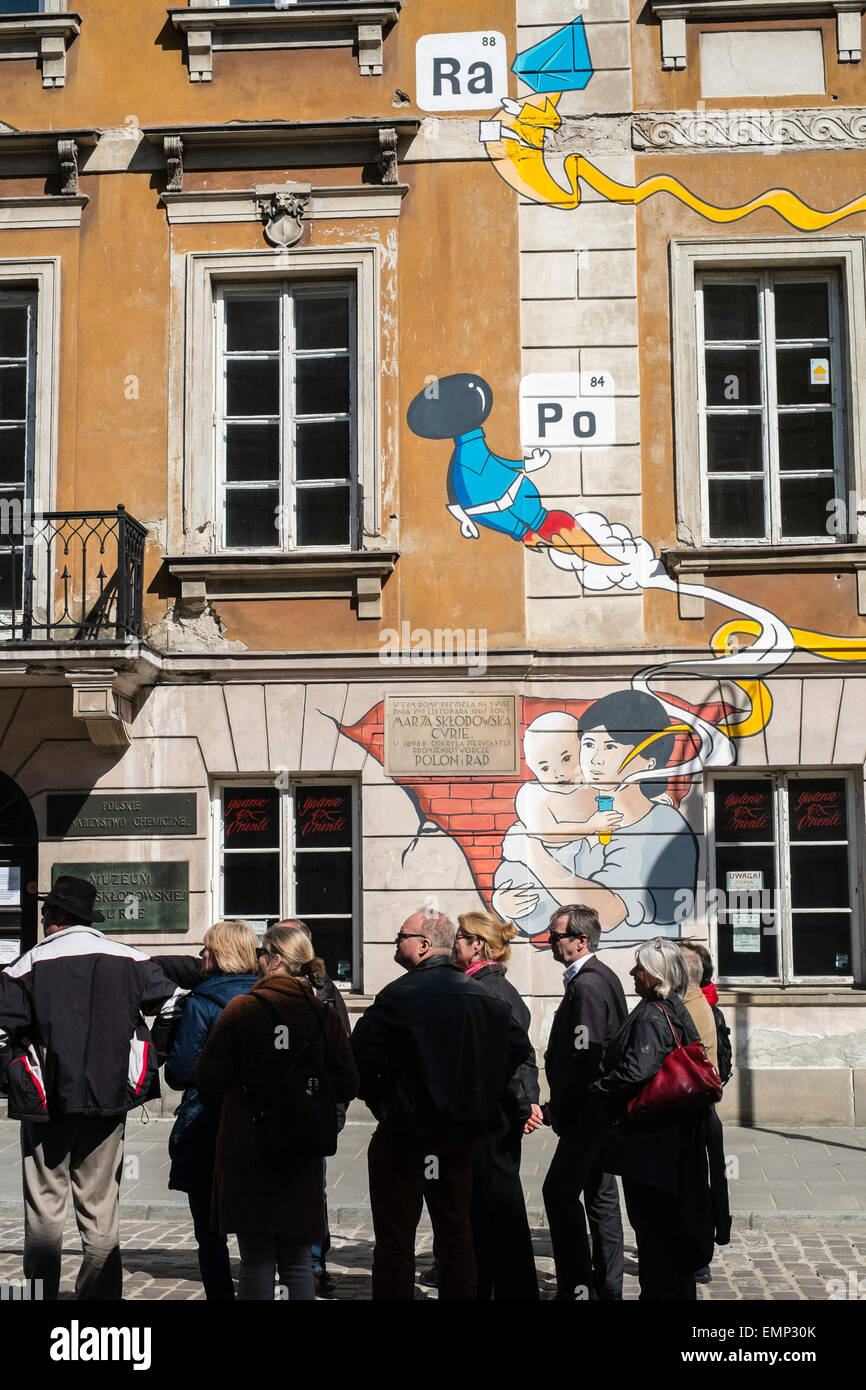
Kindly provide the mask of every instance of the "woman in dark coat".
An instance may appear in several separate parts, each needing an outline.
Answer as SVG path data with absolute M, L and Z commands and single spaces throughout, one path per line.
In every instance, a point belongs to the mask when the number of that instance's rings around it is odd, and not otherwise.
M 211 1227 L 212 1180 L 222 1101 L 221 1093 L 200 1092 L 194 1082 L 193 1068 L 224 1007 L 238 994 L 247 993 L 256 982 L 257 937 L 248 923 L 226 921 L 215 924 L 205 935 L 201 959 L 202 980 L 189 995 L 165 1068 L 166 1084 L 184 1092 L 169 1140 L 170 1169 L 169 1188 L 187 1192 L 198 1249 L 199 1266 L 206 1299 L 221 1301 L 235 1299 L 226 1237 Z
M 658 1072 L 667 1056 L 676 1046 L 674 1034 L 684 1045 L 700 1039 L 681 997 L 687 990 L 687 978 L 681 954 L 674 943 L 659 937 L 639 948 L 631 975 L 641 999 L 607 1049 L 599 1078 L 590 1092 L 606 1098 L 615 1126 L 619 1126 L 607 1159 L 611 1171 L 621 1172 L 627 1210 L 637 1241 L 641 1300 L 696 1300 L 695 1272 L 712 1256 L 714 1227 L 705 1142 L 706 1105 L 686 1113 L 677 1121 L 666 1121 L 650 1132 L 632 1132 L 626 1114 L 626 1106 Z
M 539 1296 L 535 1263 L 520 1174 L 521 1138 L 543 1123 L 539 1102 L 538 1069 L 533 1059 L 520 1065 L 502 1095 L 492 1131 L 482 1143 L 473 1166 L 473 1195 L 470 1209 L 478 1277 L 478 1300 L 535 1301 Z M 508 943 L 518 929 L 481 910 L 459 915 L 452 957 L 464 972 L 507 1003 L 516 1022 L 528 1033 L 531 1014 L 515 987 L 505 978 L 505 968 L 511 952 Z
M 240 1300 L 273 1300 L 275 1268 L 291 1302 L 315 1300 L 310 1248 L 323 1229 L 322 1156 L 301 1156 L 275 1164 L 267 1154 L 253 1122 L 253 1112 L 241 1088 L 250 1085 L 257 1096 L 275 1093 L 287 1054 L 276 1047 L 272 1009 L 286 1028 L 290 1051 L 299 1050 L 331 1078 L 337 1102 L 349 1102 L 358 1092 L 358 1076 L 349 1042 L 334 1010 L 314 998 L 312 990 L 324 983 L 324 967 L 302 930 L 278 925 L 265 934 L 259 956 L 259 979 L 250 994 L 237 997 L 225 1009 L 199 1059 L 194 1073 L 200 1086 L 225 1092 L 217 1146 L 213 1198 L 213 1220 L 222 1233 L 236 1232 L 241 1255 Z

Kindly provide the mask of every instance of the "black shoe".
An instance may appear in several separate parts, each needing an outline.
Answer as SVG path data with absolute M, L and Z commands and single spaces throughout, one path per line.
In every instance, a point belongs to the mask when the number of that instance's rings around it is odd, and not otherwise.
M 419 1277 L 418 1282 L 423 1285 L 433 1287 L 438 1287 L 438 1261 L 434 1261 L 432 1265 L 427 1270 L 422 1272 Z
M 313 1272 L 316 1296 L 324 1298 L 333 1297 L 337 1287 L 335 1279 L 324 1267 L 322 1270 Z
M 709 1264 L 701 1269 L 694 1273 L 694 1278 L 696 1283 L 705 1284 L 709 1284 L 712 1280 L 712 1275 Z

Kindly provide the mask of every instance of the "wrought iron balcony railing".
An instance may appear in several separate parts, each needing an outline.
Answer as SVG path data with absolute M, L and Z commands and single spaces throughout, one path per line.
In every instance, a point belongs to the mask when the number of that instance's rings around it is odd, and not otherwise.
M 146 529 L 126 512 L 122 504 L 112 511 L 34 512 L 17 497 L 0 499 L 0 640 L 111 645 L 142 637 L 143 558 Z

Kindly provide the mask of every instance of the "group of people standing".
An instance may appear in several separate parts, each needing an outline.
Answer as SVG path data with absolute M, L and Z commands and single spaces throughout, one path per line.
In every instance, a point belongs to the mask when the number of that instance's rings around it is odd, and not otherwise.
M 360 1095 L 379 1122 L 367 1150 L 374 1234 L 373 1299 L 408 1301 L 415 1296 L 415 1236 L 425 1201 L 434 1233 L 440 1299 L 534 1301 L 540 1293 L 519 1170 L 523 1138 L 549 1123 L 559 1139 L 543 1188 L 560 1300 L 622 1298 L 623 1232 L 615 1174 L 621 1174 L 628 1213 L 637 1241 L 642 1299 L 695 1298 L 695 1276 L 706 1277 L 714 1245 L 730 1238 L 721 1129 L 711 1105 L 696 1106 L 645 1133 L 631 1129 L 626 1108 L 679 1044 L 701 1040 L 715 1061 L 716 1023 L 702 986 L 712 969 L 704 948 L 658 939 L 639 948 L 632 974 L 640 1002 L 630 1015 L 618 976 L 595 955 L 602 931 L 595 911 L 579 905 L 560 909 L 549 924 L 552 954 L 565 968 L 565 994 L 553 1020 L 545 1061 L 550 1100 L 542 1107 L 528 1008 L 505 974 L 515 927 L 482 910 L 461 914 L 456 925 L 432 907 L 412 914 L 397 933 L 395 959 L 405 973 L 382 990 L 351 1033 L 345 1006 L 300 921 L 274 923 L 260 942 L 246 922 L 219 922 L 207 932 L 200 957 L 148 957 L 99 933 L 94 891 L 86 880 L 60 879 L 43 905 L 44 941 L 0 975 L 0 1070 L 11 1117 L 22 1119 L 25 1199 L 25 1277 L 42 1280 L 43 1297 L 56 1297 L 69 1180 L 85 1254 L 76 1291 L 81 1298 L 121 1297 L 118 1205 L 125 1113 L 152 1093 L 160 1057 L 169 1086 L 184 1092 L 170 1140 L 170 1186 L 188 1193 L 206 1298 L 226 1301 L 235 1297 L 226 1236 L 236 1233 L 241 1256 L 240 1299 L 273 1300 L 276 1275 L 281 1297 L 303 1302 L 335 1290 L 327 1268 L 326 1160 L 313 1141 L 274 1164 L 261 1123 L 286 1080 L 285 1055 L 303 1058 L 311 1115 L 326 1096 L 344 1124 L 346 1104 Z M 141 1012 L 156 1013 L 152 1039 L 135 1023 Z M 90 1000 L 90 1016 L 75 1007 L 76 994 Z

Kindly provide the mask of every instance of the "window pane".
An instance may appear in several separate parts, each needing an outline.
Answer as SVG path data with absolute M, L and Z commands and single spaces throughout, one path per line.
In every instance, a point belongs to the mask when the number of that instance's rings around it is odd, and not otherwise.
M 254 298 L 225 298 L 226 344 L 228 351 L 273 350 L 279 348 L 279 320 L 280 302 L 277 296 L 270 295 Z
M 349 477 L 350 463 L 350 427 L 348 419 L 343 421 L 311 422 L 298 424 L 296 432 L 296 468 L 298 480 L 311 480 Z
M 3 0 L 0 4 L 0 14 L 39 13 L 44 9 L 44 0 Z M 231 0 L 233 4 L 239 0 Z
M 297 545 L 345 545 L 350 543 L 350 488 L 339 486 L 328 488 L 302 488 L 297 491 Z
M 707 420 L 707 448 L 708 468 L 710 472 L 744 471 L 761 472 L 763 467 L 762 446 L 762 421 L 760 415 L 708 415 Z
M 233 786 L 223 788 L 222 795 L 223 823 L 223 841 L 227 849 L 249 848 L 258 849 L 279 848 L 278 791 L 274 788 Z
M 759 335 L 758 302 L 757 285 L 738 285 L 726 282 L 722 284 L 703 284 L 704 336 L 706 341 L 736 341 L 757 339 Z
M 771 841 L 775 839 L 771 780 L 767 778 L 721 779 L 714 786 L 714 806 L 715 834 L 717 842 L 746 842 Z
M 709 487 L 710 536 L 717 539 L 730 538 L 760 538 L 765 535 L 763 483 L 761 479 L 747 480 L 730 480 L 710 478 Z
M 22 580 L 23 558 L 21 551 L 14 552 L 5 549 L 0 551 L 0 609 L 5 611 L 20 610 L 22 605 Z
M 791 902 L 793 908 L 847 908 L 850 904 L 847 845 L 841 845 L 816 843 L 791 847 Z
M 706 392 L 708 405 L 760 404 L 762 398 L 759 349 L 714 349 L 706 351 Z
M 247 424 L 229 423 L 226 427 L 226 477 L 228 481 L 265 481 L 278 480 L 280 469 L 279 438 L 279 423 L 275 421 L 266 423 L 260 422 Z
M 10 305 L 0 307 L 0 357 L 24 357 L 27 353 L 27 332 L 28 310 L 26 305 Z
M 829 356 L 829 349 L 793 348 L 778 350 L 776 355 L 777 365 L 777 389 L 779 404 L 802 404 L 829 403 L 832 398 L 831 384 L 829 380 L 817 385 L 811 385 L 811 364 L 813 360 Z
M 323 959 L 328 975 L 337 982 L 352 983 L 352 917 L 331 919 L 313 917 L 308 920 L 315 954 Z
M 26 427 L 13 426 L 0 429 L 0 483 L 23 482 L 25 473 Z
M 331 853 L 323 851 L 296 854 L 296 910 L 302 918 L 305 913 L 351 913 L 352 897 L 352 857 L 350 853 Z
M 275 359 L 249 360 L 238 359 L 227 359 L 226 364 L 227 392 L 226 413 L 231 416 L 241 416 L 278 415 L 280 407 L 280 376 L 279 361 Z
M 228 488 L 226 492 L 226 545 L 248 547 L 277 547 L 280 541 L 277 519 L 277 509 L 279 502 L 279 490 L 275 488 L 250 489 Z
M 352 839 L 351 810 L 351 788 L 344 786 L 326 784 L 315 787 L 301 786 L 296 791 L 296 844 L 298 849 L 317 847 L 351 847 Z
M 827 533 L 828 505 L 836 494 L 836 483 L 833 475 L 826 475 L 822 477 L 806 478 L 782 477 L 780 481 L 782 524 L 782 534 L 789 537 L 808 536 L 823 536 Z
M 840 778 L 798 779 L 789 781 L 788 797 L 789 803 L 789 834 L 791 842 L 808 841 L 834 841 L 847 840 L 846 782 Z
M 779 419 L 779 441 L 780 469 L 785 470 L 834 469 L 833 432 L 833 418 L 830 410 L 806 414 L 780 414 Z
M 223 903 L 226 916 L 231 917 L 252 915 L 261 916 L 280 916 L 279 878 L 280 855 L 276 852 L 265 854 L 226 853 L 224 857 L 223 884 Z
M 298 350 L 345 348 L 349 346 L 349 300 L 343 297 L 323 297 L 315 298 L 304 295 L 295 299 L 296 343 Z
M 0 420 L 23 420 L 26 415 L 26 365 L 6 365 L 0 367 Z
M 793 949 L 793 967 L 796 975 L 852 975 L 851 948 L 851 919 L 849 913 L 794 913 L 792 919 Z
M 348 357 L 332 358 L 300 359 L 296 365 L 296 394 L 298 414 L 333 414 L 348 413 L 350 406 L 350 363 Z
M 774 288 L 776 339 L 812 338 L 825 338 L 829 336 L 829 306 L 828 285 L 822 282 L 800 283 L 790 283 L 776 281 Z
M 778 964 L 775 907 L 775 853 L 772 845 L 760 846 L 754 844 L 716 848 L 716 885 L 724 894 L 724 909 L 718 917 L 719 973 L 725 975 L 778 975 Z

